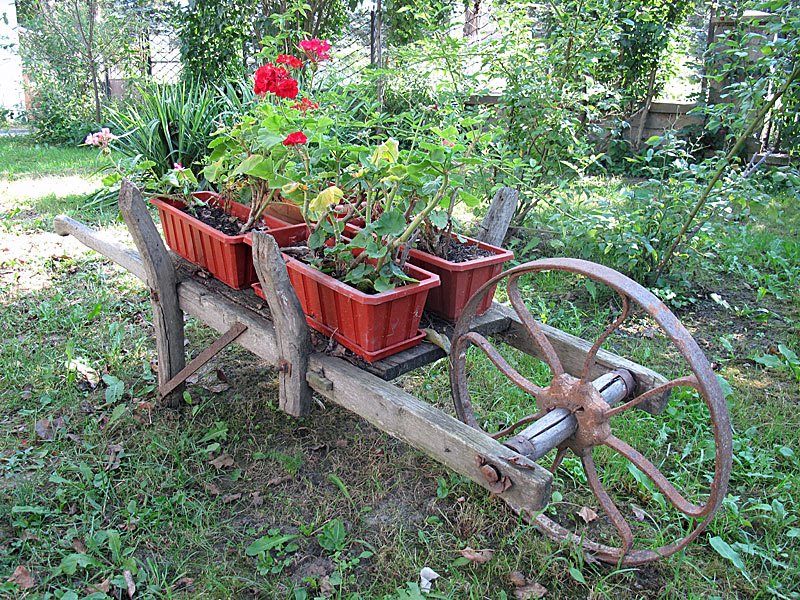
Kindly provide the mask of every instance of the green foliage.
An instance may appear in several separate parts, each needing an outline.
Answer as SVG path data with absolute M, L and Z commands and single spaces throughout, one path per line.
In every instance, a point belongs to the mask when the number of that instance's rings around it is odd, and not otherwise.
M 179 20 L 179 31 L 181 42 L 181 58 L 184 76 L 188 81 L 198 81 L 205 85 L 214 84 L 222 84 L 226 81 L 241 79 L 246 73 L 246 58 L 252 54 L 253 3 L 242 0 L 223 0 L 211 3 L 197 0 L 191 0 L 182 11 Z
M 182 82 L 177 84 L 145 86 L 138 89 L 139 101 L 112 111 L 110 116 L 114 131 L 119 137 L 113 144 L 114 150 L 128 158 L 137 158 L 153 162 L 152 170 L 157 178 L 163 177 L 177 162 L 198 175 L 202 168 L 201 163 L 206 154 L 211 137 L 231 109 L 237 109 L 213 89 L 196 82 Z
M 258 562 L 257 569 L 260 575 L 279 574 L 293 561 L 293 554 L 299 550 L 299 546 L 294 540 L 300 536 L 288 534 L 281 534 L 279 528 L 271 528 L 268 534 L 257 539 L 246 548 L 245 553 L 249 556 L 257 557 Z
M 323 0 L 310 5 L 300 0 L 281 1 L 271 0 L 255 3 L 244 0 L 222 0 L 215 2 L 205 2 L 201 0 L 191 0 L 178 15 L 178 26 L 181 43 L 181 53 L 184 77 L 188 80 L 198 80 L 206 84 L 223 85 L 227 82 L 240 80 L 247 74 L 249 62 L 259 54 L 259 45 L 265 46 L 265 51 L 272 56 L 282 53 L 293 53 L 299 41 L 307 37 L 326 37 L 338 35 L 347 20 L 347 9 L 355 8 L 354 0 Z
M 604 81 L 620 90 L 628 106 L 635 106 L 646 97 L 651 71 L 656 70 L 661 75 L 655 79 L 654 93 L 659 93 L 669 69 L 667 49 L 676 27 L 684 21 L 695 4 L 694 0 L 637 0 L 618 4 L 614 21 L 619 30 L 616 46 L 616 56 L 610 57 L 603 66 Z
M 20 52 L 29 78 L 28 89 L 32 97 L 31 119 L 37 139 L 51 143 L 74 143 L 91 129 L 91 124 L 98 125 L 105 120 L 104 107 L 107 101 L 104 78 L 100 65 L 107 69 L 112 66 L 129 78 L 139 77 L 144 71 L 141 49 L 136 44 L 151 22 L 152 10 L 139 8 L 136 3 L 124 3 L 113 0 L 86 0 L 46 3 L 35 0 L 20 3 L 20 21 L 25 27 L 21 37 Z
M 94 122 L 94 106 L 90 91 L 74 85 L 70 81 L 59 83 L 42 73 L 37 79 L 35 91 L 33 95 L 30 114 L 33 128 L 33 135 L 36 140 L 43 143 L 77 145 L 81 143 L 88 132 L 92 130 Z
M 443 30 L 442 23 L 449 23 L 455 9 L 460 8 L 461 4 L 452 0 L 435 0 L 429 3 L 422 0 L 387 0 L 384 5 L 384 14 L 383 19 L 388 31 L 387 42 L 393 46 L 401 46 L 415 42 L 426 37 L 430 37 Z
M 710 46 L 706 59 L 706 68 L 712 89 L 708 104 L 701 109 L 706 118 L 706 128 L 710 135 L 720 137 L 729 145 L 748 126 L 752 117 L 782 85 L 796 63 L 800 47 L 800 6 L 791 0 L 752 2 L 750 8 L 771 13 L 772 18 L 739 18 L 736 26 Z M 781 149 L 797 154 L 800 145 L 800 126 L 796 118 L 800 92 L 800 80 L 796 80 L 785 93 L 778 105 L 771 111 L 770 120 L 774 140 L 776 131 L 780 131 Z M 730 14 L 738 14 L 738 6 L 729 8 Z

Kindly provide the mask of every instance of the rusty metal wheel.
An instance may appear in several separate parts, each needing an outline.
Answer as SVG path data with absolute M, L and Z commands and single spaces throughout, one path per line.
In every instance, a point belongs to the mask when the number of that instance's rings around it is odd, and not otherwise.
M 552 468 L 555 473 L 568 449 L 573 451 L 580 460 L 591 490 L 613 526 L 619 545 L 599 543 L 566 528 L 542 514 L 535 517 L 535 526 L 555 541 L 571 540 L 602 561 L 628 566 L 643 564 L 672 554 L 684 548 L 706 528 L 725 496 L 731 468 L 731 433 L 728 411 L 722 390 L 706 358 L 688 331 L 656 296 L 629 278 L 609 268 L 582 259 L 542 259 L 524 264 L 499 275 L 488 282 L 472 297 L 455 328 L 451 352 L 451 384 L 456 413 L 463 422 L 482 430 L 473 408 L 467 383 L 466 350 L 475 345 L 519 389 L 535 398 L 536 412 L 496 432 L 486 432 L 510 447 L 536 460 L 554 448 L 558 449 Z M 714 474 L 703 503 L 690 502 L 652 462 L 613 433 L 610 418 L 619 415 L 634 416 L 629 410 L 649 403 L 679 387 L 693 388 L 703 400 L 709 413 L 715 448 Z M 546 271 L 569 272 L 608 286 L 619 294 L 622 304 L 621 312 L 591 347 L 577 376 L 567 374 L 554 347 L 526 306 L 517 287 L 521 276 Z M 692 374 L 668 381 L 632 398 L 619 394 L 610 400 L 597 381 L 590 380 L 601 345 L 630 315 L 632 302 L 654 320 L 687 362 Z M 632 528 L 602 483 L 593 456 L 593 449 L 604 446 L 631 462 L 678 511 L 690 519 L 689 533 L 674 541 L 651 548 L 635 548 Z M 470 330 L 470 324 L 485 293 L 504 278 L 510 302 L 526 334 L 552 373 L 548 387 L 536 385 L 517 371 L 485 337 Z M 628 373 L 623 372 L 616 386 L 631 393 L 635 386 Z M 525 425 L 529 435 L 511 435 Z M 621 404 L 612 407 L 609 402 L 625 399 Z M 604 385 L 615 377 L 606 377 Z

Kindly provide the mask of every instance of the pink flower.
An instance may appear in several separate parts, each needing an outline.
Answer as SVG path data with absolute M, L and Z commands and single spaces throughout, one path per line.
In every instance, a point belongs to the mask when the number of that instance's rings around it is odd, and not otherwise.
M 303 132 L 297 131 L 288 135 L 283 142 L 283 145 L 288 146 L 302 145 L 307 143 L 307 137 Z
M 182 172 L 186 170 L 181 163 L 174 163 L 173 168 L 175 171 Z
M 299 47 L 305 54 L 310 61 L 315 64 L 324 60 L 330 59 L 328 52 L 330 49 L 330 43 L 326 40 L 320 40 L 316 38 L 313 38 L 308 40 L 304 40 L 299 43 Z
M 87 135 L 83 145 L 90 145 L 95 146 L 104 150 L 108 148 L 110 142 L 118 138 L 117 136 L 110 132 L 110 128 L 102 128 L 100 131 Z
M 447 147 L 452 148 L 456 145 L 452 142 L 446 139 L 442 139 L 442 145 Z

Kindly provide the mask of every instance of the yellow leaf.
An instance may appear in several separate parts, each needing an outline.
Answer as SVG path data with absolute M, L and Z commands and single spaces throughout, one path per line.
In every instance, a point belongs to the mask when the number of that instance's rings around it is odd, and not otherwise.
M 297 182 L 292 182 L 287 184 L 286 184 L 281 187 L 281 193 L 285 195 L 289 195 L 299 189 L 302 186 Z
M 388 140 L 376 147 L 376 148 L 371 158 L 371 164 L 378 166 L 382 160 L 384 160 L 390 163 L 396 163 L 399 157 L 399 144 L 397 140 L 389 139 Z
M 315 198 L 310 202 L 309 207 L 312 211 L 319 213 L 324 212 L 329 207 L 338 203 L 344 197 L 344 192 L 339 188 L 335 186 L 330 186 L 324 190 Z

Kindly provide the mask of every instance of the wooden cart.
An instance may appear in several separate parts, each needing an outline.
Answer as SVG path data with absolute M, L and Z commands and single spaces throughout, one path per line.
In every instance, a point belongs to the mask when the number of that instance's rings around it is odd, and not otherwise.
M 496 277 L 474 296 L 459 322 L 445 332 L 453 340 L 449 363 L 457 419 L 393 385 L 390 380 L 446 356 L 440 347 L 427 343 L 376 363 L 353 362 L 313 350 L 306 322 L 275 241 L 266 234 L 254 234 L 253 249 L 255 266 L 263 289 L 267 291 L 268 307 L 250 291 L 234 291 L 212 279 L 198 277 L 192 267 L 167 251 L 137 189 L 126 183 L 120 195 L 120 209 L 139 252 L 104 239 L 103 235 L 68 217 L 58 216 L 53 225 L 59 235 L 69 235 L 114 261 L 146 283 L 150 291 L 158 357 L 159 397 L 172 404 L 181 394 L 185 379 L 234 341 L 276 367 L 278 372 L 280 408 L 294 417 L 309 414 L 313 392 L 345 408 L 489 490 L 555 540 L 569 540 L 604 561 L 625 565 L 644 564 L 682 549 L 705 529 L 725 495 L 731 464 L 731 440 L 729 419 L 724 398 L 709 364 L 688 332 L 655 296 L 622 274 L 586 261 L 551 259 L 522 265 Z M 708 406 L 715 438 L 715 470 L 706 501 L 698 505 L 686 500 L 653 464 L 611 433 L 610 417 L 636 407 L 654 413 L 662 410 L 674 387 L 694 387 Z M 549 270 L 571 271 L 605 284 L 621 294 L 623 312 L 594 344 L 535 321 L 518 295 L 517 280 L 524 274 Z M 636 465 L 678 510 L 693 519 L 687 534 L 676 541 L 651 548 L 637 549 L 630 525 L 601 483 L 591 456 L 593 447 L 607 445 Z M 547 518 L 542 512 L 551 498 L 552 474 L 568 449 L 580 456 L 588 482 L 616 532 L 617 545 L 595 542 Z M 535 397 L 536 412 L 496 433 L 483 432 L 470 402 L 464 357 L 468 346 L 478 346 L 515 385 Z M 604 340 L 627 317 L 632 302 L 654 318 L 688 362 L 692 375 L 668 381 L 649 369 L 599 348 Z M 549 386 L 542 388 L 526 380 L 496 351 L 490 340 L 500 341 L 547 362 L 554 376 Z M 187 365 L 185 361 L 183 314 L 190 314 L 223 335 Z M 485 315 L 474 317 L 484 291 L 505 280 L 512 308 L 495 304 Z M 551 471 L 534 462 L 556 447 L 558 451 Z

